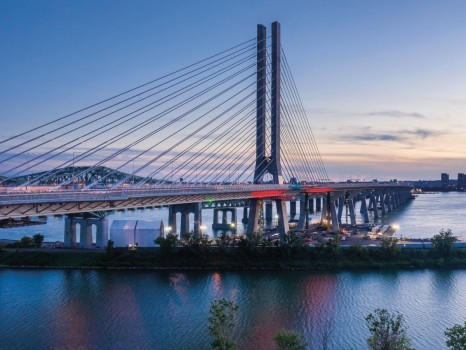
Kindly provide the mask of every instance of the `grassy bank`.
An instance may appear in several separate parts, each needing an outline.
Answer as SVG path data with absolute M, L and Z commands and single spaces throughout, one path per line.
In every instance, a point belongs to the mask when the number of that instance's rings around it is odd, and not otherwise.
M 41 267 L 98 268 L 158 268 L 240 270 L 251 269 L 309 269 L 314 270 L 395 269 L 430 268 L 449 267 L 466 268 L 466 250 L 455 250 L 449 257 L 441 256 L 434 251 L 422 250 L 393 250 L 381 248 L 367 248 L 359 246 L 355 246 L 348 249 L 340 249 L 336 247 L 308 248 L 292 249 L 284 247 L 277 247 L 261 249 L 244 249 L 236 247 L 202 249 L 190 247 L 176 248 L 170 251 L 164 251 L 156 248 L 148 250 L 133 251 L 116 249 L 111 252 L 53 250 L 39 249 L 33 250 L 7 249 L 0 252 L 0 265 L 12 267 L 27 266 Z

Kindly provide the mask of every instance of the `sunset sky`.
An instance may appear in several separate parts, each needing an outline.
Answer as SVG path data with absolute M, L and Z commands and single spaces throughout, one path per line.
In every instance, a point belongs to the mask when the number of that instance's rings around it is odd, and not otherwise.
M 351 178 L 378 179 L 440 179 L 440 172 L 448 172 L 453 179 L 458 172 L 466 172 L 466 2 L 429 0 L 349 1 L 68 1 L 2 0 L 0 4 L 0 116 L 2 124 L 0 138 L 4 138 L 58 117 L 152 79 L 254 37 L 257 23 L 268 25 L 277 19 L 282 24 L 282 42 L 328 172 L 331 178 L 341 180 Z

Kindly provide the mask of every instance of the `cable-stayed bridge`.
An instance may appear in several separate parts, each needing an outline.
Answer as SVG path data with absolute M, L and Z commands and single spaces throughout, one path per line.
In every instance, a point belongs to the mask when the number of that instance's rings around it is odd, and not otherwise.
M 383 213 L 403 203 L 409 196 L 410 187 L 393 184 L 331 184 L 280 40 L 280 23 L 273 22 L 271 36 L 267 36 L 265 26 L 259 24 L 256 37 L 178 70 L 66 115 L 0 140 L 0 220 L 58 214 L 69 214 L 64 240 L 71 246 L 76 241 L 71 220 L 74 214 L 153 206 L 170 206 L 170 225 L 176 230 L 176 212 L 182 213 L 180 233 L 187 231 L 189 213 L 194 213 L 196 234 L 200 231 L 203 208 L 228 208 L 240 205 L 248 207 L 248 232 L 256 231 L 265 200 L 275 202 L 279 218 L 279 230 L 282 236 L 288 231 L 286 201 L 292 201 L 291 211 L 300 202 L 300 218 L 298 228 L 306 227 L 308 214 L 314 206 L 323 208 L 322 217 L 331 222 L 330 228 L 338 230 L 343 205 L 348 205 L 353 224 L 355 198 L 364 198 L 361 209 L 366 219 L 368 209 Z M 97 242 L 102 246 L 107 243 L 103 233 Z M 81 242 L 89 242 L 87 235 Z M 371 198 L 366 206 L 366 197 Z

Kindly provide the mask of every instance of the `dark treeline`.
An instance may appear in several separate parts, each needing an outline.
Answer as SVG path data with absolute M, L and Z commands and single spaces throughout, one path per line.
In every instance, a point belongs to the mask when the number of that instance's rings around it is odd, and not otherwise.
M 235 239 L 231 236 L 221 235 L 214 246 L 207 236 L 195 237 L 190 233 L 181 240 L 172 234 L 156 240 L 160 247 L 134 250 L 114 248 L 111 241 L 106 251 L 68 251 L 64 249 L 47 250 L 43 249 L 5 249 L 0 255 L 0 264 L 10 266 L 59 266 L 82 267 L 175 268 L 243 269 L 265 268 L 274 269 L 291 269 L 295 268 L 316 269 L 411 268 L 434 267 L 466 267 L 466 249 L 455 249 L 452 243 L 456 240 L 450 230 L 443 230 L 432 238 L 433 249 L 402 249 L 392 240 L 384 240 L 380 247 L 364 247 L 356 244 L 348 248 L 340 248 L 338 241 L 324 242 L 314 247 L 307 246 L 295 233 L 288 233 L 284 242 L 280 245 L 257 235 Z

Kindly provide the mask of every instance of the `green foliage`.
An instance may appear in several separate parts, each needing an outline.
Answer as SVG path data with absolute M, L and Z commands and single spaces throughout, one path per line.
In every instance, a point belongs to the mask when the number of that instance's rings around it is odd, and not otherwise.
M 181 241 L 180 239 L 181 244 L 185 247 L 189 247 L 193 245 L 194 233 L 194 231 L 190 231 L 188 232 L 187 232 L 181 236 Z
M 260 234 L 254 232 L 247 236 L 241 236 L 238 242 L 238 247 L 240 251 L 244 254 L 249 257 L 256 257 L 259 253 L 260 255 L 260 249 L 262 239 Z
M 259 233 L 254 232 L 247 236 L 247 238 L 252 246 L 252 247 L 257 248 L 259 248 L 262 244 L 262 235 Z
M 106 249 L 106 253 L 109 255 L 112 255 L 114 252 L 114 241 L 112 240 L 108 240 Z
M 446 230 L 442 229 L 439 233 L 431 238 L 431 241 L 434 251 L 444 258 L 448 258 L 452 256 L 454 251 L 454 247 L 453 243 L 457 240 L 450 229 Z
M 232 334 L 235 324 L 238 312 L 238 306 L 235 302 L 224 299 L 214 300 L 210 307 L 210 312 L 211 316 L 208 318 L 209 324 L 209 331 L 213 338 L 212 347 L 215 349 L 228 350 L 234 348 L 236 343 L 232 338 Z
M 43 239 L 44 241 L 44 236 L 40 234 L 34 234 L 32 238 L 34 246 L 38 248 L 40 248 L 42 245 Z
M 400 248 L 397 244 L 398 240 L 396 239 L 383 238 L 381 241 L 381 245 L 380 248 L 382 252 L 384 258 L 396 258 L 399 253 L 401 249 Z
M 223 232 L 216 240 L 217 245 L 222 248 L 226 248 L 234 245 L 234 240 L 232 236 L 228 234 Z
M 305 350 L 307 345 L 302 334 L 294 331 L 286 330 L 281 330 L 275 335 L 274 339 L 277 345 L 279 350 Z
M 373 315 L 371 312 L 365 319 L 371 335 L 370 336 L 367 341 L 370 348 L 374 350 L 410 350 L 415 349 L 410 346 L 411 340 L 407 335 L 407 329 L 404 323 L 404 319 L 402 314 L 398 313 L 391 314 L 390 312 L 385 309 L 376 309 Z
M 203 235 L 195 236 L 193 239 L 192 247 L 194 248 L 196 252 L 204 254 L 208 253 L 210 250 L 212 241 L 210 240 L 208 235 L 206 234 L 201 234 Z
M 362 246 L 358 244 L 354 244 L 348 248 L 347 253 L 348 258 L 355 260 L 367 259 L 368 253 L 367 248 Z
M 20 243 L 21 247 L 29 247 L 33 245 L 33 240 L 32 238 L 28 236 L 25 236 L 21 238 Z
M 281 248 L 282 248 L 287 257 L 291 257 L 296 254 L 301 252 L 303 249 L 305 245 L 305 243 L 303 239 L 296 234 L 298 233 L 291 231 L 290 231 L 285 235 L 283 244 L 281 244 Z
M 466 349 L 466 321 L 463 326 L 459 324 L 455 324 L 452 328 L 447 328 L 445 332 L 445 336 L 447 337 L 446 345 L 452 350 L 462 350 Z
M 166 237 L 159 236 L 154 242 L 160 246 L 161 252 L 165 254 L 169 254 L 172 253 L 177 246 L 179 242 L 177 235 L 170 233 L 166 235 Z
M 298 233 L 291 231 L 290 231 L 285 235 L 284 244 L 284 245 L 289 247 L 292 248 L 298 249 L 302 248 L 305 244 L 303 239 L 296 234 Z

